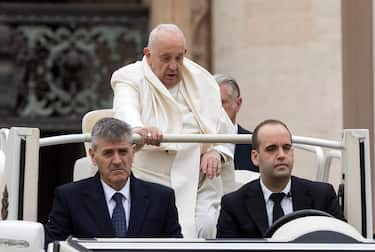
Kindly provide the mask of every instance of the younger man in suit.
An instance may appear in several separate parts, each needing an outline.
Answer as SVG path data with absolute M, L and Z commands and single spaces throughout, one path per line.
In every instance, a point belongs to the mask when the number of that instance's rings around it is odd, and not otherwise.
M 220 90 L 222 105 L 224 109 L 228 115 L 236 129 L 236 134 L 251 134 L 251 132 L 244 128 L 239 125 L 236 120 L 237 114 L 241 108 L 242 102 L 242 98 L 240 94 L 240 90 L 239 86 L 234 78 L 221 74 L 216 74 L 214 77 L 220 88 Z M 236 170 L 248 170 L 258 172 L 258 167 L 254 166 L 250 156 L 252 145 L 250 144 L 235 144 L 234 159 L 234 165 Z
M 337 218 L 344 219 L 343 215 L 339 207 L 337 196 L 332 186 L 329 184 L 321 182 L 315 182 L 300 178 L 291 176 L 294 160 L 294 150 L 292 144 L 292 136 L 286 125 L 280 121 L 276 120 L 266 120 L 258 125 L 254 131 L 252 139 L 253 149 L 251 154 L 252 160 L 259 168 L 260 172 L 260 179 L 247 183 L 237 191 L 227 194 L 222 198 L 220 215 L 217 226 L 217 238 L 262 238 L 270 225 L 280 217 L 293 211 L 304 209 L 315 209 L 327 212 Z
M 92 146 L 89 151 L 93 162 L 98 168 L 98 173 L 93 177 L 61 186 L 56 189 L 54 203 L 47 223 L 45 227 L 46 245 L 50 242 L 57 240 L 64 240 L 70 235 L 80 238 L 107 237 L 182 237 L 175 202 L 174 192 L 170 188 L 138 179 L 132 175 L 131 170 L 135 150 L 135 146 L 132 142 L 132 131 L 128 124 L 120 120 L 112 118 L 105 118 L 98 121 L 94 126 L 92 132 Z

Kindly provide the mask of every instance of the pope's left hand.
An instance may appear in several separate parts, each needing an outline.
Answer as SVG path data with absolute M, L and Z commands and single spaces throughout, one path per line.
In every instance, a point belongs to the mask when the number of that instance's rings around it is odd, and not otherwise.
M 207 177 L 211 179 L 220 175 L 221 169 L 221 157 L 219 153 L 215 150 L 209 150 L 202 155 L 200 164 L 200 168 L 203 173 L 207 175 Z

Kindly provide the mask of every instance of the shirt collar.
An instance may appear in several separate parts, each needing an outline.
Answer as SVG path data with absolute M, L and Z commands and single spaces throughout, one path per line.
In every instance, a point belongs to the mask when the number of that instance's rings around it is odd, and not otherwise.
M 264 198 L 267 203 L 267 200 L 268 202 L 270 195 L 271 197 L 272 191 L 269 190 L 263 182 L 261 178 L 260 177 L 260 181 L 261 189 L 262 189 Z M 281 192 L 284 192 L 285 194 L 286 195 L 290 195 L 291 184 L 291 180 L 290 178 L 287 184 Z
M 125 197 L 125 199 L 130 201 L 130 175 L 126 183 L 121 190 L 117 191 L 115 190 L 107 184 L 101 179 L 100 180 L 102 184 L 107 204 L 108 204 L 110 200 L 111 200 L 114 193 L 119 192 Z

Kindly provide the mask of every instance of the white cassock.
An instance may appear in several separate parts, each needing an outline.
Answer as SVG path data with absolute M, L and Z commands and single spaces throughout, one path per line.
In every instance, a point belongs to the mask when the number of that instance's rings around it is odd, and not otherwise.
M 219 88 L 212 76 L 204 69 L 185 57 L 183 65 L 183 79 L 174 89 L 168 90 L 152 71 L 144 56 L 143 60 L 123 67 L 113 73 L 111 81 L 111 85 L 114 91 L 114 99 L 113 108 L 115 117 L 125 121 L 133 127 L 158 127 L 165 134 L 233 134 L 236 130 L 222 107 Z M 172 187 L 175 192 L 180 224 L 185 238 L 214 238 L 216 234 L 216 224 L 221 198 L 224 192 L 232 191 L 234 187 L 233 149 L 230 144 L 218 145 L 194 143 L 161 143 L 160 147 L 146 145 L 136 153 L 133 168 L 134 175 L 139 178 Z M 214 148 L 221 153 L 225 160 L 222 166 L 222 175 L 212 180 L 207 178 L 200 171 L 200 156 L 210 148 Z

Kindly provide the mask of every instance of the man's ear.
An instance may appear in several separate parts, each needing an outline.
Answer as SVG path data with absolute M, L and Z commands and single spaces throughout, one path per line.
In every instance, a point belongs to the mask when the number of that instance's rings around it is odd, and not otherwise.
M 185 47 L 184 51 L 184 55 L 185 57 L 187 53 L 187 49 Z
M 251 152 L 251 159 L 253 163 L 255 166 L 259 166 L 259 156 L 257 151 L 253 149 Z
M 137 145 L 136 144 L 132 144 L 131 146 L 133 153 L 135 153 L 137 149 Z
M 96 163 L 95 156 L 95 152 L 91 146 L 89 149 L 89 154 L 93 164 L 96 166 L 97 164 Z
M 143 50 L 145 56 L 148 57 L 149 57 L 151 53 L 150 54 L 150 49 L 147 47 L 146 46 Z
M 148 64 L 150 65 L 151 63 L 151 52 L 150 48 L 146 47 L 143 49 L 144 53 L 144 54 L 146 58 Z
M 236 100 L 237 106 L 237 111 L 238 113 L 240 109 L 242 104 L 242 97 L 240 96 L 238 97 L 237 98 L 237 102 Z

